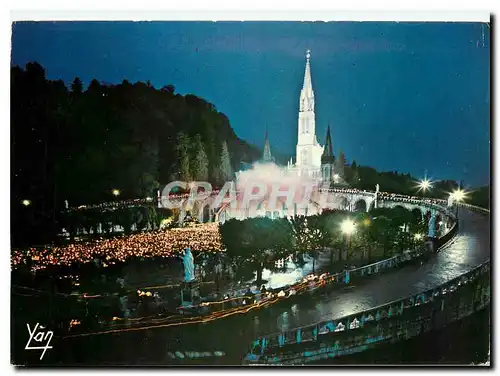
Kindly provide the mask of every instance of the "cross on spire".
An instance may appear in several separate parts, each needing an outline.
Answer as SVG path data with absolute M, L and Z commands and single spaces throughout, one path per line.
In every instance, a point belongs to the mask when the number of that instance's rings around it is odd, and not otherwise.
M 304 76 L 303 90 L 305 90 L 304 94 L 305 94 L 306 97 L 310 97 L 313 96 L 312 90 L 312 86 L 310 70 L 310 51 L 309 48 L 306 52 L 306 64 Z

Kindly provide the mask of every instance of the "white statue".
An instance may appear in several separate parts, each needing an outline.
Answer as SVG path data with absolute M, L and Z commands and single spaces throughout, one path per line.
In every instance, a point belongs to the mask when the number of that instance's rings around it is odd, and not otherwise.
M 194 259 L 192 254 L 190 248 L 186 248 L 182 257 L 184 265 L 185 281 L 185 282 L 189 282 L 195 279 L 194 266 Z
M 450 194 L 448 198 L 447 206 L 449 207 L 453 206 L 454 200 L 453 201 L 453 196 Z
M 432 238 L 436 237 L 436 216 L 434 215 L 432 215 L 429 221 L 428 228 L 428 236 Z
M 377 182 L 376 186 L 376 190 L 375 193 L 379 193 L 379 185 Z

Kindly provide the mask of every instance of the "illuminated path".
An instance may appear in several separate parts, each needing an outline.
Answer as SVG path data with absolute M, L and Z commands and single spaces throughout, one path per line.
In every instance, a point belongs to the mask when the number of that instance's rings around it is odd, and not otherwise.
M 201 324 L 169 328 L 162 328 L 100 336 L 77 338 L 70 340 L 76 351 L 80 344 L 88 348 L 94 346 L 93 354 L 80 355 L 82 360 L 94 360 L 96 364 L 104 362 L 131 364 L 168 364 L 173 362 L 167 354 L 179 351 L 222 351 L 227 355 L 220 357 L 205 357 L 202 364 L 211 364 L 217 361 L 223 364 L 240 364 L 252 340 L 261 335 L 313 324 L 319 321 L 338 318 L 353 313 L 362 311 L 439 285 L 466 272 L 490 258 L 490 220 L 489 216 L 460 209 L 459 218 L 460 223 L 457 235 L 436 255 L 422 265 L 409 266 L 376 276 L 358 285 L 351 285 L 312 297 L 292 305 L 287 303 L 223 319 Z

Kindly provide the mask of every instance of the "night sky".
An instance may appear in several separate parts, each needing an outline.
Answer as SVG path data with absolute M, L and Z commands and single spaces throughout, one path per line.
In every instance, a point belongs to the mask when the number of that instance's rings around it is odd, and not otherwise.
M 347 160 L 385 170 L 395 170 L 423 178 L 425 169 L 433 179 L 463 179 L 467 186 L 489 183 L 490 153 L 490 54 L 488 25 L 476 23 L 397 23 L 344 22 L 340 23 L 284 22 L 263 23 L 251 22 L 139 22 L 15 23 L 12 38 L 12 64 L 24 66 L 28 61 L 37 61 L 44 66 L 49 79 L 62 79 L 69 84 L 78 75 L 86 85 L 94 78 L 107 83 L 120 83 L 124 78 L 132 82 L 149 80 L 156 88 L 172 83 L 180 94 L 192 93 L 213 103 L 218 110 L 226 114 L 238 136 L 259 147 L 263 146 L 265 129 L 267 124 L 272 151 L 295 156 L 299 94 L 303 79 L 306 49 L 311 49 L 312 78 L 316 101 L 316 131 L 319 143 L 324 144 L 327 125 L 331 123 L 334 152 L 344 151 Z

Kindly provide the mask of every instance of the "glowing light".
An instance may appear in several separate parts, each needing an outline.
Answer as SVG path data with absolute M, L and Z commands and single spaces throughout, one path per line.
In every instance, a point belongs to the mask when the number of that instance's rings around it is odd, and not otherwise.
M 354 222 L 346 219 L 341 224 L 341 228 L 343 233 L 347 235 L 349 235 L 355 232 L 356 226 Z
M 423 239 L 423 235 L 419 233 L 418 233 L 414 235 L 415 240 L 421 240 Z
M 27 206 L 31 205 L 31 201 L 26 199 L 21 202 L 23 204 L 21 205 Z
M 463 201 L 466 197 L 466 193 L 465 191 L 461 189 L 458 189 L 456 190 L 449 195 L 452 197 L 453 201 L 454 200 L 458 202 L 459 202 Z
M 113 189 L 112 192 L 113 195 L 116 196 L 120 195 L 120 191 L 117 189 Z
M 423 190 L 424 192 L 432 188 L 432 182 L 426 178 L 422 180 L 418 183 L 419 192 L 421 190 Z
M 20 249 L 15 249 L 11 257 L 11 265 L 13 270 L 24 264 L 27 258 L 38 261 L 31 266 L 33 271 L 44 269 L 51 265 L 69 265 L 77 263 L 92 263 L 96 256 L 106 257 L 106 265 L 112 265 L 124 262 L 131 257 L 143 257 L 147 258 L 158 257 L 172 257 L 177 255 L 187 247 L 190 247 L 193 251 L 205 253 L 214 253 L 223 252 L 218 223 L 214 222 L 196 225 L 190 227 L 139 233 L 123 237 L 107 239 L 99 239 L 85 244 L 75 243 L 59 247 L 51 247 L 50 252 L 45 248 L 29 248 L 30 254 L 28 255 Z

